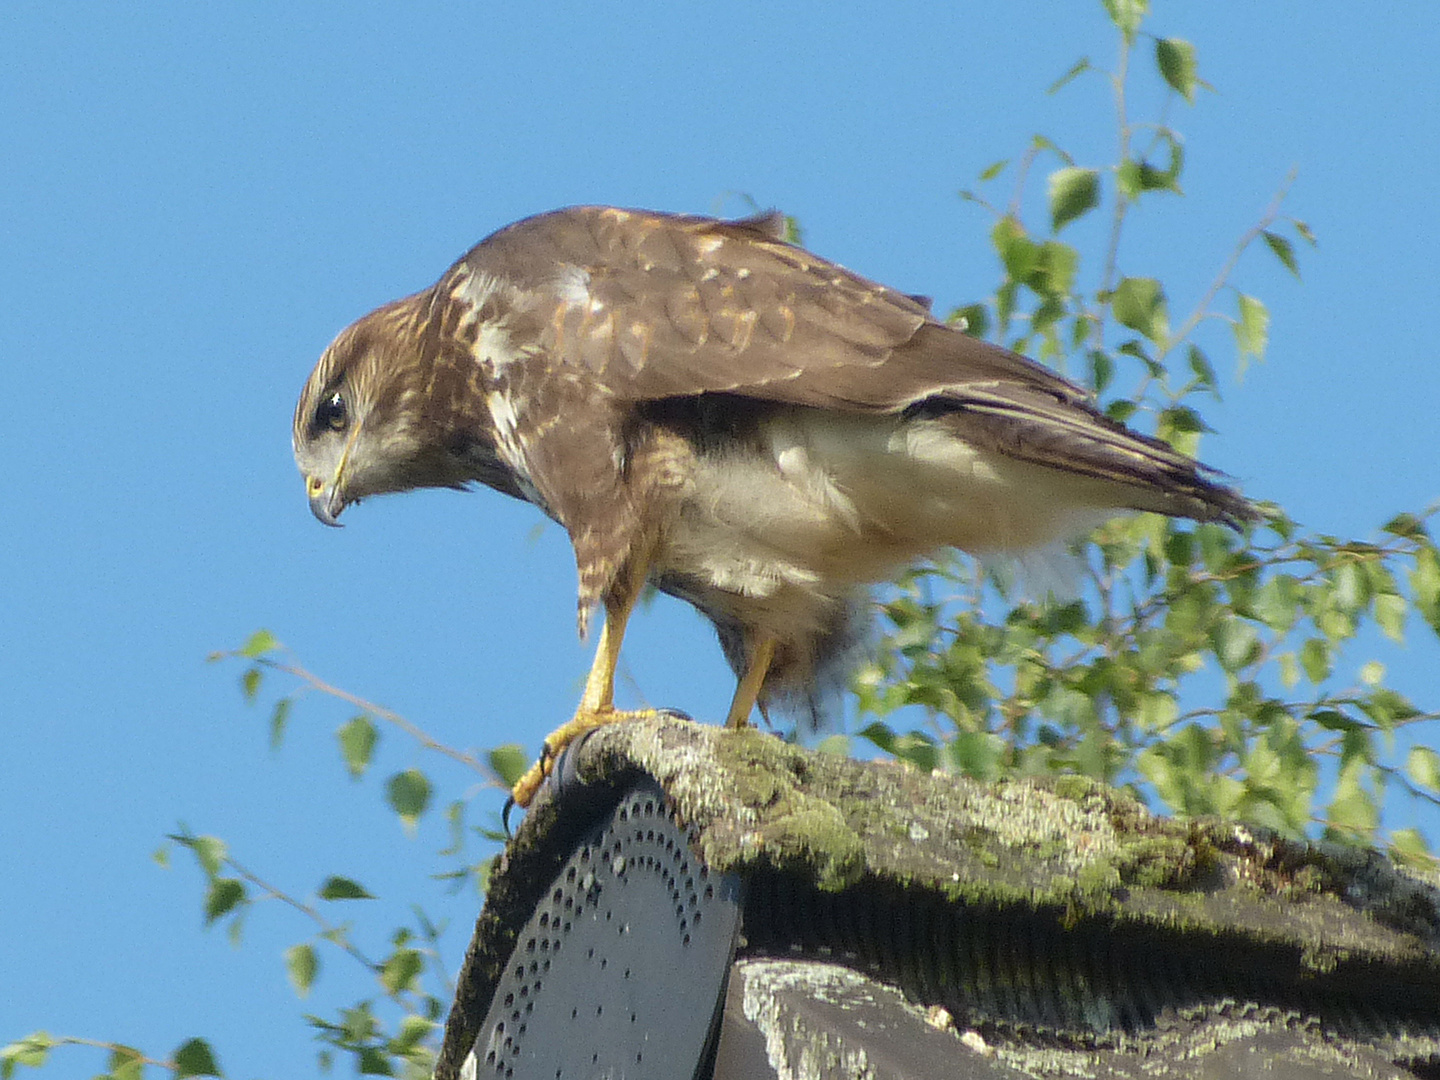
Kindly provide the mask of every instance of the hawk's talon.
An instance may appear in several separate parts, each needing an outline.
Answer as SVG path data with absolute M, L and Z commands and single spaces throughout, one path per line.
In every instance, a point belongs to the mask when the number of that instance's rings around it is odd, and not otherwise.
M 524 809 L 528 808 L 565 749 L 582 736 L 597 728 L 629 720 L 651 719 L 662 714 L 659 710 L 649 709 L 622 711 L 611 708 L 589 709 L 582 708 L 572 719 L 545 738 L 538 759 L 513 787 L 511 795 L 514 804 Z
M 518 807 L 527 810 L 549 773 L 547 766 L 552 763 L 547 761 L 542 749 L 542 755 L 522 776 L 512 788 L 507 803 L 508 808 Z

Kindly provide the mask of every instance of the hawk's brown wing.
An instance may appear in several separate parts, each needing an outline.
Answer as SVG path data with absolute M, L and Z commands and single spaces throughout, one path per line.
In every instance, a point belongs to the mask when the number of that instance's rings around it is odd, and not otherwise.
M 851 412 L 898 413 L 927 402 L 968 442 L 1038 464 L 1121 483 L 1136 489 L 1135 507 L 1207 518 L 1250 516 L 1245 501 L 1206 479 L 1197 464 L 1159 441 L 1131 432 L 1094 410 L 1087 392 L 1036 363 L 935 321 L 924 304 L 780 240 L 774 214 L 738 222 L 580 206 L 526 219 L 484 240 L 463 260 L 473 273 L 509 283 L 531 298 L 536 350 L 549 361 L 587 372 L 619 404 L 725 392 L 753 399 Z
M 867 280 L 779 239 L 775 214 L 735 222 L 581 206 L 532 217 L 498 232 L 465 256 L 471 269 L 544 296 L 555 308 L 539 344 L 552 361 L 584 366 L 621 400 L 644 401 L 709 392 L 727 392 L 794 404 L 865 411 L 896 411 L 941 391 L 974 383 L 1018 383 L 1042 390 L 1061 400 L 1086 400 L 1083 391 L 1029 360 L 937 324 L 919 300 Z

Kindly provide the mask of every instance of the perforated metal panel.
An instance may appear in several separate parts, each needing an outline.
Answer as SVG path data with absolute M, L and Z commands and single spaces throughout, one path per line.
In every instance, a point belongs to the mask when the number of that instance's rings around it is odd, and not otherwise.
M 700 1075 L 716 1024 L 740 922 L 740 882 L 732 875 L 712 876 L 692 849 L 690 837 L 669 813 L 662 791 L 647 780 L 627 793 L 610 813 L 578 843 L 522 931 L 474 1046 L 475 1075 L 518 1080 L 575 1080 L 594 1077 L 670 1080 Z

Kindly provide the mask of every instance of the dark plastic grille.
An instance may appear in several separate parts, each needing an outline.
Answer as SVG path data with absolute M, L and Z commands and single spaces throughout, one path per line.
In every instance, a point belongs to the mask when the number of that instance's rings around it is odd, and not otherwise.
M 478 1075 L 520 1080 L 550 1080 L 613 1075 L 635 1080 L 694 1076 L 703 1061 L 723 994 L 738 925 L 740 888 L 736 877 L 712 875 L 692 849 L 692 839 L 674 818 L 660 789 L 649 781 L 631 790 L 605 819 L 579 841 L 522 930 L 474 1046 Z

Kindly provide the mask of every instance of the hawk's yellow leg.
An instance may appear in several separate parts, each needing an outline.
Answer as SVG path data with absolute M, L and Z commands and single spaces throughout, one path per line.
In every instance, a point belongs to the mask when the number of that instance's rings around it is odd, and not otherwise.
M 616 598 L 607 597 L 604 603 L 606 613 L 596 652 L 580 704 L 574 717 L 549 735 L 545 740 L 540 758 L 514 786 L 511 793 L 514 803 L 522 808 L 527 807 L 550 771 L 554 760 L 567 745 L 586 732 L 611 723 L 625 720 L 651 718 L 659 714 L 653 709 L 618 711 L 613 706 L 614 682 L 622 640 L 627 623 L 643 587 L 644 573 L 623 590 L 624 595 Z
M 732 729 L 747 728 L 751 713 L 756 704 L 774 655 L 775 639 L 769 636 L 763 636 L 757 641 L 749 659 L 745 673 L 739 682 L 727 716 L 726 727 Z

